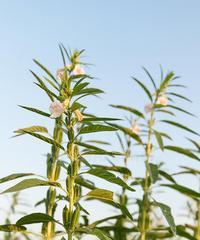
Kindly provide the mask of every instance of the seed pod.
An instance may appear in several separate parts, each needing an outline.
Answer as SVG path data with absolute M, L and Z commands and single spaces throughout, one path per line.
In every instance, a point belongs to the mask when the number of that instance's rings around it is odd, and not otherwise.
M 63 209 L 62 215 L 63 219 L 63 223 L 66 228 L 68 227 L 69 221 L 69 210 L 66 205 Z
M 71 227 L 74 231 L 79 221 L 80 213 L 80 208 L 78 205 L 72 216 L 72 217 Z
M 60 173 L 61 167 L 58 165 L 57 165 L 55 173 L 55 178 L 54 176 L 55 180 L 54 178 L 55 181 L 58 180 Z
M 47 176 L 49 180 L 51 177 L 52 168 L 52 164 L 53 160 L 51 155 L 49 153 L 47 156 Z
M 73 201 L 77 202 L 79 200 L 81 193 L 81 191 L 80 186 L 76 185 L 75 184 L 74 191 L 74 198 L 75 200 Z

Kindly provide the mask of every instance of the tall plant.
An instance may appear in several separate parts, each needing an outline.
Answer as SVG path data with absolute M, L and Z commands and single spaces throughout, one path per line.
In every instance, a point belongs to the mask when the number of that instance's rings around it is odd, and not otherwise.
M 29 188 L 41 186 L 48 186 L 49 188 L 44 202 L 46 207 L 46 213 L 32 213 L 20 219 L 14 224 L 9 224 L 1 228 L 8 231 L 21 231 L 26 232 L 26 224 L 43 223 L 42 235 L 43 239 L 48 240 L 55 238 L 57 236 L 63 235 L 63 240 L 67 236 L 67 240 L 72 240 L 84 233 L 95 235 L 100 239 L 110 239 L 105 233 L 93 225 L 87 227 L 81 224 L 80 219 L 80 214 L 84 213 L 88 214 L 88 211 L 83 208 L 81 204 L 81 200 L 87 198 L 91 198 L 108 201 L 120 207 L 121 206 L 113 201 L 113 191 L 98 188 L 88 182 L 83 176 L 88 174 L 105 180 L 134 192 L 134 190 L 120 178 L 116 176 L 108 170 L 102 169 L 101 167 L 90 164 L 86 158 L 88 156 L 110 156 L 121 155 L 121 153 L 106 150 L 84 141 L 85 134 L 95 134 L 99 132 L 110 132 L 118 130 L 115 127 L 108 125 L 108 122 L 119 120 L 114 118 L 101 117 L 97 117 L 86 112 L 86 107 L 79 102 L 84 98 L 104 93 L 99 89 L 90 86 L 90 82 L 93 78 L 86 74 L 83 68 L 85 64 L 81 62 L 80 57 L 83 51 L 75 51 L 69 54 L 62 44 L 60 47 L 64 67 L 58 70 L 56 78 L 45 66 L 34 60 L 37 65 L 45 72 L 46 76 L 42 78 L 32 72 L 37 81 L 36 85 L 47 94 L 51 102 L 50 107 L 50 114 L 35 108 L 22 106 L 25 109 L 48 118 L 54 119 L 55 123 L 53 133 L 53 137 L 51 137 L 47 128 L 43 126 L 37 125 L 20 129 L 14 132 L 18 135 L 28 134 L 42 141 L 52 145 L 51 151 L 47 158 L 47 177 L 39 178 L 28 178 L 5 190 L 4 193 L 8 193 L 23 190 Z M 63 209 L 62 219 L 56 221 L 54 215 L 58 201 L 64 201 L 65 205 Z M 4 178 L 4 182 L 20 178 L 35 175 L 31 174 L 18 173 L 20 174 L 13 174 Z M 60 183 L 59 178 L 61 167 L 66 175 L 66 180 L 64 185 Z M 86 194 L 82 194 L 82 186 L 91 189 Z M 58 232 L 55 230 L 55 224 L 61 226 L 63 230 Z M 87 167 L 86 172 L 81 169 L 82 165 Z M 65 57 L 67 57 L 68 63 Z
M 180 78 L 175 76 L 173 72 L 169 72 L 164 78 L 162 71 L 160 84 L 158 85 L 148 71 L 144 68 L 145 72 L 149 78 L 152 84 L 153 90 L 145 85 L 143 82 L 134 77 L 132 78 L 144 92 L 151 103 L 145 105 L 144 112 L 132 107 L 121 105 L 112 105 L 112 107 L 126 111 L 132 114 L 133 122 L 131 128 L 115 124 L 111 124 L 111 126 L 116 127 L 131 138 L 143 151 L 142 156 L 144 156 L 145 168 L 145 173 L 143 178 L 135 179 L 132 185 L 141 185 L 143 192 L 143 196 L 142 200 L 137 200 L 139 208 L 138 223 L 138 230 L 134 227 L 133 231 L 134 232 L 137 240 L 137 231 L 140 233 L 139 238 L 141 240 L 173 237 L 177 232 L 180 233 L 182 229 L 176 227 L 170 208 L 166 204 L 156 201 L 153 191 L 154 185 L 159 183 L 159 179 L 163 178 L 173 183 L 173 185 L 177 186 L 176 182 L 169 174 L 164 171 L 153 161 L 156 155 L 157 150 L 160 149 L 163 153 L 167 150 L 181 154 L 195 160 L 199 160 L 199 157 L 190 150 L 176 145 L 166 145 L 166 142 L 172 141 L 171 133 L 160 130 L 161 124 L 166 124 L 172 127 L 178 128 L 187 132 L 190 134 L 198 135 L 199 134 L 195 131 L 175 120 L 175 111 L 194 116 L 186 110 L 174 104 L 176 99 L 176 98 L 191 102 L 188 98 L 176 92 L 176 90 L 185 86 L 175 82 Z M 160 208 L 170 227 L 169 229 L 157 226 L 153 225 L 152 212 L 156 207 Z M 174 119 L 163 119 L 163 116 L 169 116 Z M 130 232 L 130 228 L 126 230 Z M 134 169 L 131 170 L 134 174 Z

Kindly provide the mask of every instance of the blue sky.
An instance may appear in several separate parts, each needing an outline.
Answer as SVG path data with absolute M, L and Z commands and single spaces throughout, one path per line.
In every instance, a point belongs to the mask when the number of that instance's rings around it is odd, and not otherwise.
M 1 164 L 0 172 L 1 176 L 14 172 L 36 172 L 42 174 L 45 170 L 45 160 L 42 154 L 48 151 L 48 147 L 28 137 L 17 139 L 9 139 L 14 129 L 35 124 L 45 124 L 49 126 L 44 120 L 18 108 L 17 104 L 22 104 L 47 109 L 49 104 L 47 98 L 41 94 L 37 88 L 32 84 L 33 78 L 28 70 L 32 69 L 38 71 L 32 60 L 34 58 L 38 59 L 55 73 L 61 64 L 57 43 L 62 42 L 65 46 L 73 48 L 86 49 L 85 60 L 95 65 L 86 70 L 101 79 L 96 84 L 105 90 L 106 94 L 102 100 L 95 100 L 93 104 L 89 103 L 91 109 L 95 111 L 100 115 L 107 115 L 118 114 L 106 105 L 112 103 L 122 103 L 143 108 L 146 100 L 131 81 L 130 76 L 134 75 L 146 81 L 141 66 L 146 66 L 159 81 L 159 63 L 166 71 L 174 70 L 176 74 L 182 76 L 181 81 L 188 86 L 187 95 L 193 99 L 194 104 L 184 106 L 198 115 L 200 99 L 199 90 L 200 60 L 200 17 L 199 12 L 200 4 L 199 0 L 189 1 L 174 0 L 162 1 L 109 0 L 94 1 L 88 0 L 66 1 L 62 0 L 52 1 L 46 0 L 24 1 L 12 1 L 8 0 L 0 2 L 0 82 L 1 122 L 0 126 Z M 185 117 L 180 120 L 189 124 L 198 131 L 199 125 L 199 120 Z M 171 170 L 177 165 L 183 164 L 174 159 L 172 163 L 167 165 Z M 191 166 L 199 166 L 192 162 Z

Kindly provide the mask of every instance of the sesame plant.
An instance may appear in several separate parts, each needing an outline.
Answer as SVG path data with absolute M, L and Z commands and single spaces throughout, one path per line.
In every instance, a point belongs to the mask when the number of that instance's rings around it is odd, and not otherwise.
M 169 72 L 164 78 L 161 71 L 161 80 L 159 86 L 145 67 L 144 70 L 152 84 L 153 90 L 149 88 L 141 81 L 133 77 L 134 82 L 142 89 L 149 99 L 150 103 L 146 104 L 144 108 L 144 112 L 139 110 L 134 107 L 129 107 L 122 105 L 112 105 L 112 107 L 126 111 L 131 114 L 132 122 L 132 126 L 128 127 L 111 123 L 110 125 L 122 131 L 121 132 L 129 137 L 134 144 L 132 152 L 138 152 L 138 158 L 144 159 L 145 169 L 144 177 L 136 177 L 130 186 L 141 186 L 143 193 L 142 199 L 136 199 L 136 205 L 138 205 L 138 214 L 137 225 L 134 217 L 133 222 L 136 225 L 131 229 L 126 227 L 129 225 L 124 221 L 117 221 L 120 225 L 120 234 L 116 235 L 121 239 L 128 239 L 131 233 L 131 239 L 138 239 L 142 240 L 149 239 L 154 239 L 173 238 L 177 235 L 191 239 L 190 237 L 181 226 L 176 226 L 175 221 L 170 208 L 166 203 L 161 203 L 156 200 L 156 192 L 158 187 L 169 187 L 180 191 L 181 188 L 170 174 L 163 170 L 162 164 L 157 164 L 154 160 L 167 152 L 165 151 L 171 151 L 176 157 L 176 153 L 187 157 L 191 160 L 195 160 L 199 161 L 199 157 L 192 150 L 173 144 L 172 134 L 170 134 L 170 131 L 166 132 L 160 129 L 165 124 L 178 129 L 183 130 L 189 134 L 192 134 L 198 136 L 200 134 L 176 120 L 176 113 L 179 112 L 186 115 L 195 116 L 183 108 L 176 105 L 176 99 L 182 100 L 190 102 L 188 98 L 176 92 L 176 89 L 183 88 L 184 86 L 176 82 L 180 77 L 175 76 L 173 72 Z M 160 209 L 167 222 L 170 227 L 165 227 L 162 220 L 157 217 L 157 211 L 156 207 Z M 126 142 L 130 153 L 130 140 Z M 196 199 L 199 199 L 200 195 L 199 193 L 195 192 Z M 131 197 L 126 194 L 126 204 Z M 132 171 L 132 175 L 135 176 L 135 169 L 129 169 Z M 137 153 L 131 157 L 133 158 L 137 158 Z M 171 183 L 163 183 L 163 179 Z M 199 237 L 199 232 L 195 234 Z M 116 232 L 117 228 L 113 231 Z M 116 236 L 114 239 L 118 239 Z
M 89 87 L 94 78 L 85 73 L 84 67 L 86 64 L 81 61 L 81 54 L 84 52 L 76 50 L 72 53 L 67 51 L 63 45 L 59 45 L 63 62 L 63 68 L 58 69 L 56 77 L 45 67 L 36 60 L 33 61 L 45 72 L 45 77 L 39 77 L 35 72 L 31 71 L 36 81 L 36 85 L 47 95 L 50 101 L 50 113 L 32 107 L 22 106 L 21 107 L 33 113 L 38 114 L 54 122 L 54 127 L 52 136 L 46 127 L 38 125 L 22 128 L 16 131 L 16 136 L 29 135 L 41 141 L 51 145 L 51 150 L 47 155 L 47 176 L 41 177 L 31 173 L 21 173 L 13 174 L 4 178 L 6 182 L 22 177 L 26 177 L 26 179 L 7 189 L 2 193 L 10 193 L 20 191 L 29 188 L 44 186 L 48 187 L 46 197 L 37 204 L 45 203 L 45 213 L 35 212 L 27 215 L 18 220 L 15 224 L 9 224 L 1 226 L 1 229 L 7 231 L 20 231 L 26 234 L 27 230 L 26 225 L 30 224 L 43 223 L 40 238 L 47 240 L 54 239 L 60 236 L 64 239 L 72 240 L 84 234 L 90 234 L 95 235 L 100 239 L 110 239 L 106 234 L 96 227 L 92 226 L 86 226 L 80 222 L 80 217 L 82 213 L 89 214 L 87 210 L 82 207 L 81 201 L 87 198 L 100 199 L 110 202 L 120 207 L 120 204 L 114 202 L 113 197 L 113 192 L 107 189 L 98 188 L 88 182 L 86 176 L 88 175 L 95 176 L 132 191 L 135 191 L 120 178 L 116 176 L 108 170 L 106 171 L 99 166 L 93 166 L 85 157 L 90 156 L 96 157 L 121 155 L 121 153 L 113 151 L 109 151 L 86 142 L 83 137 L 87 134 L 96 134 L 99 132 L 110 132 L 118 130 L 108 124 L 111 121 L 115 121 L 119 119 L 104 117 L 98 117 L 85 111 L 88 108 L 80 102 L 85 98 L 95 96 L 104 92 L 94 87 Z M 61 201 L 64 202 L 61 219 L 55 219 L 55 215 L 56 207 Z M 65 177 L 64 183 L 59 179 L 61 168 Z M 85 193 L 81 192 L 83 186 L 90 190 Z M 57 225 L 61 228 L 56 229 Z

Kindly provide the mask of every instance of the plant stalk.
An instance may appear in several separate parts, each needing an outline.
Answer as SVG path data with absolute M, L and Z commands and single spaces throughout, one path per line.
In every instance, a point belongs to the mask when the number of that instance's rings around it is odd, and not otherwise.
M 150 174 L 149 172 L 148 165 L 150 161 L 152 152 L 152 144 L 153 126 L 154 116 L 154 112 L 152 111 L 150 119 L 148 124 L 149 126 L 148 135 L 148 139 L 146 147 L 146 169 L 144 187 L 143 204 L 141 220 L 141 231 L 140 240 L 146 240 L 147 230 L 148 226 L 147 225 L 148 209 L 150 184 L 149 183 L 149 178 Z

